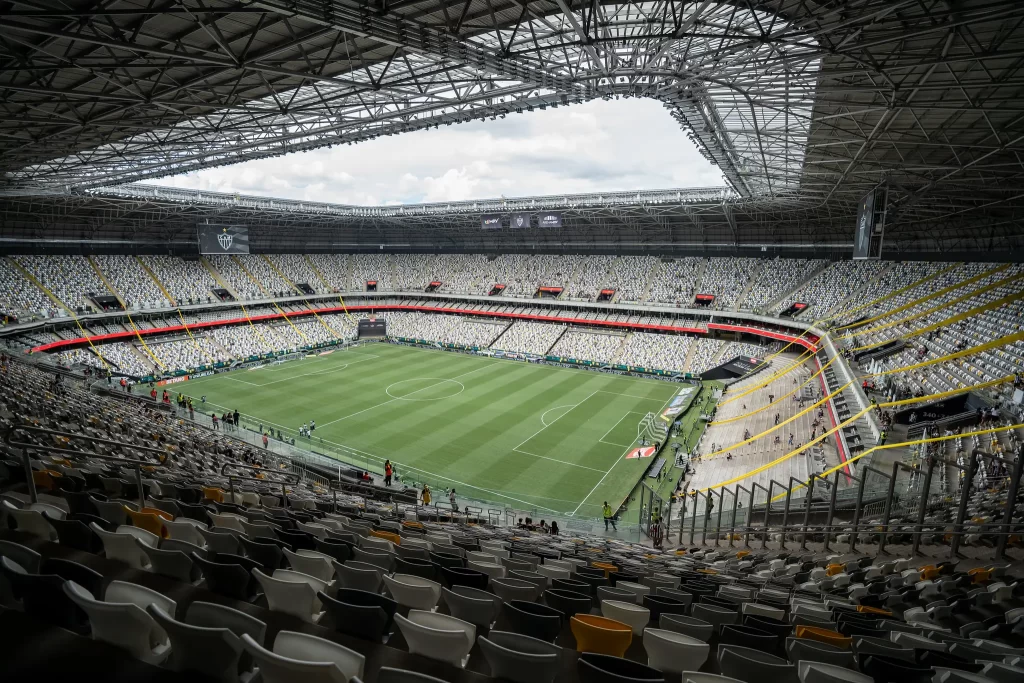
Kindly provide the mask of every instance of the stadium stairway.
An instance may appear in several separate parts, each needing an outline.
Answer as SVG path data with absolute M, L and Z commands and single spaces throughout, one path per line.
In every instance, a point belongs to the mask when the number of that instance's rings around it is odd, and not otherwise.
M 224 277 L 218 272 L 205 256 L 201 256 L 200 261 L 217 283 L 237 300 L 241 301 L 242 299 L 228 283 Z
M 695 288 L 699 288 L 701 282 L 702 282 L 709 263 L 708 259 L 700 259 L 700 263 L 694 284 Z M 686 307 L 692 306 L 694 299 L 691 295 L 690 299 L 682 302 Z M 694 294 L 703 292 L 696 291 Z
M 749 278 L 743 289 L 730 310 L 735 311 L 748 310 L 745 305 L 747 297 L 752 289 L 758 278 L 765 267 L 769 262 L 768 260 L 758 261 L 757 266 L 751 271 Z M 721 293 L 713 293 L 717 295 Z
M 787 289 L 779 296 L 765 305 L 762 309 L 762 312 L 768 312 L 773 311 L 782 304 L 783 304 L 788 297 L 792 296 L 806 287 L 819 275 L 831 265 L 830 260 L 825 262 L 793 286 Z
M 4 259 L 28 281 L 35 285 L 41 291 L 59 308 L 70 312 L 68 305 L 63 302 L 49 289 L 27 269 L 24 267 L 14 258 L 5 256 Z
M 564 325 L 559 333 L 552 343 L 545 351 L 543 355 L 548 355 L 551 351 L 558 343 L 560 339 L 564 336 L 569 329 L 569 325 Z
M 177 302 L 171 295 L 152 269 L 145 262 L 140 256 L 137 255 L 133 257 L 137 262 L 139 266 L 153 281 L 163 294 L 166 299 L 173 305 L 177 306 Z
M 644 288 L 638 299 L 641 302 L 647 302 L 651 291 L 657 278 L 663 277 L 662 273 L 664 269 L 662 259 L 657 259 L 652 270 L 649 272 L 645 282 Z
M 303 257 L 311 270 L 318 278 L 320 282 L 324 287 L 326 292 L 333 291 L 335 288 L 327 280 L 321 271 L 309 257 L 309 255 L 304 254 Z
M 494 346 L 502 337 L 512 326 L 514 323 L 514 321 L 508 322 L 502 330 L 488 346 L 488 348 L 498 348 Z

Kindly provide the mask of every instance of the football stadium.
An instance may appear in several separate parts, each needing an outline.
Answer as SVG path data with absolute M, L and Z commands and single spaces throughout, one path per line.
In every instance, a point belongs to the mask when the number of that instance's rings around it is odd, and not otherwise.
M 656 2 L 453 0 L 66 0 L 60 3 L 5 2 L 0 21 L 0 679 L 255 683 L 614 683 L 761 683 L 766 675 L 788 683 L 1024 682 L 1024 190 L 1023 4 L 1014 0 L 668 0 Z

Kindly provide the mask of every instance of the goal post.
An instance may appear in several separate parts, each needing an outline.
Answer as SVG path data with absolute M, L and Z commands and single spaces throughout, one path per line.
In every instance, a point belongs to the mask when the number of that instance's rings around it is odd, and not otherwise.
M 641 420 L 638 424 L 637 429 L 637 441 L 642 444 L 653 437 L 655 433 L 655 414 L 649 411 Z

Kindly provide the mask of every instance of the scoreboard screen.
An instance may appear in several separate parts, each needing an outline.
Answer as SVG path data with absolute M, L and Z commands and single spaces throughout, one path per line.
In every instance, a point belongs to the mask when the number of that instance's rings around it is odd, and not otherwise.
M 358 334 L 359 338 L 378 338 L 386 336 L 386 320 L 383 318 L 369 318 L 358 320 Z

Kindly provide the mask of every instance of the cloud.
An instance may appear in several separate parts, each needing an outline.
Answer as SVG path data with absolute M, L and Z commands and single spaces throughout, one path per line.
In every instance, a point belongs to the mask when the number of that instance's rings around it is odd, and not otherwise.
M 626 99 L 595 102 L 511 116 L 494 121 L 481 121 L 377 139 L 354 145 L 317 150 L 274 159 L 263 159 L 151 181 L 156 184 L 204 190 L 359 205 L 456 201 L 491 198 L 687 187 L 709 187 L 725 185 L 720 172 L 701 157 L 660 103 L 650 100 Z

